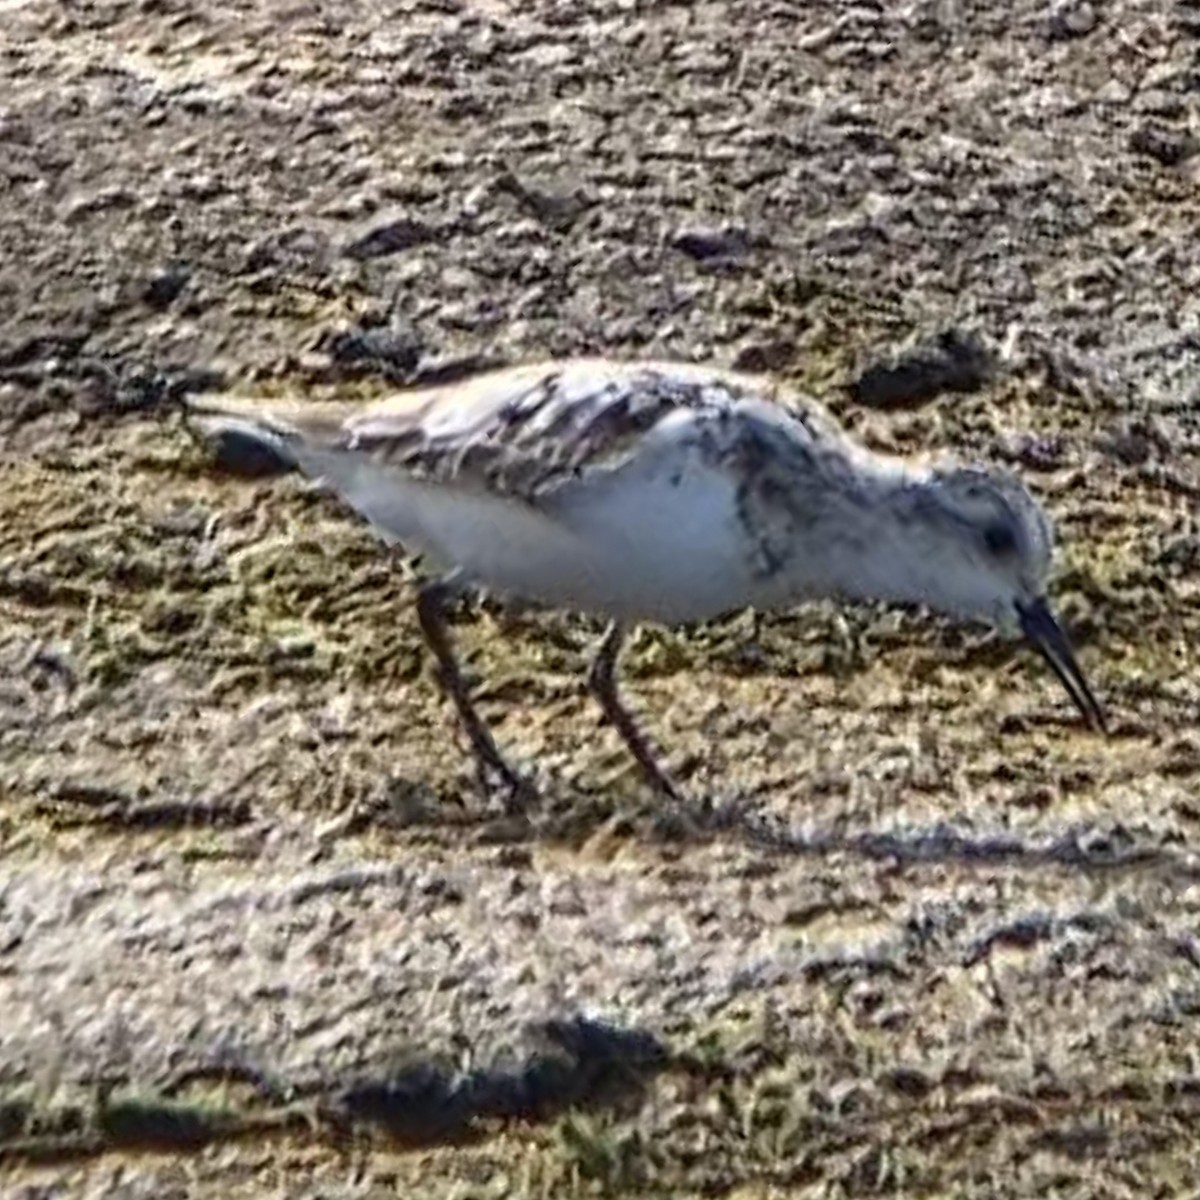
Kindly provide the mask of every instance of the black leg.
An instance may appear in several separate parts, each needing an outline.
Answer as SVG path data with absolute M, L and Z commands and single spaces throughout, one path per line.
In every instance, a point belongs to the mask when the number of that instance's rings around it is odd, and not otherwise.
M 507 762 L 500 752 L 490 732 L 474 705 L 459 666 L 446 616 L 446 607 L 454 589 L 447 579 L 428 582 L 419 589 L 417 600 L 417 613 L 423 635 L 436 660 L 439 681 L 454 705 L 461 723 L 468 737 L 473 751 L 482 768 L 494 772 L 511 794 L 511 807 L 522 808 L 529 795 L 529 785 Z
M 617 660 L 625 637 L 625 628 L 615 620 L 608 627 L 595 653 L 588 675 L 588 687 L 607 718 L 616 729 L 653 787 L 675 803 L 682 803 L 682 796 L 673 780 L 660 763 L 648 739 L 621 698 L 618 689 L 616 675 Z

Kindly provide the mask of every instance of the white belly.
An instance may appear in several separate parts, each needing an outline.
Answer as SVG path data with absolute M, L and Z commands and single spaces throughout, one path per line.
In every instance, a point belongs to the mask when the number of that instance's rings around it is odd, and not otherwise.
M 734 486 L 726 476 L 692 460 L 675 480 L 661 471 L 605 476 L 596 485 L 574 487 L 545 512 L 517 500 L 477 494 L 419 482 L 340 455 L 305 467 L 323 478 L 389 540 L 426 553 L 491 591 L 569 609 L 633 621 L 656 621 L 670 624 L 712 617 L 749 603 L 750 559 L 738 519 Z
M 676 482 L 660 474 L 643 479 L 631 475 L 575 496 L 555 515 L 587 545 L 596 568 L 595 594 L 601 598 L 605 611 L 614 616 L 671 623 L 709 618 L 748 604 L 754 583 L 750 573 L 751 555 L 738 517 L 736 490 L 728 477 L 693 462 Z

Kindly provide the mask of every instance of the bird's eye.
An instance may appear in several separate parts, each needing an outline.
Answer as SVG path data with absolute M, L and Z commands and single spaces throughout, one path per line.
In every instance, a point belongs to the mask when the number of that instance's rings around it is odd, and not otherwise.
M 988 551 L 995 555 L 1000 556 L 1011 553 L 1016 549 L 1016 535 L 1011 525 L 1000 522 L 996 522 L 985 527 L 983 534 L 983 540 Z

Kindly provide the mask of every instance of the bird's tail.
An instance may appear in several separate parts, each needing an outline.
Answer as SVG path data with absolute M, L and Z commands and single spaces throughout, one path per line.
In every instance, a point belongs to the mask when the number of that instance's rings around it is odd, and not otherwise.
M 302 466 L 299 455 L 303 444 L 302 433 L 282 415 L 274 412 L 260 401 L 240 401 L 230 398 L 203 395 L 188 398 L 183 407 L 184 426 L 191 435 L 210 450 L 219 466 L 234 473 L 252 476 L 266 476 L 284 473 Z

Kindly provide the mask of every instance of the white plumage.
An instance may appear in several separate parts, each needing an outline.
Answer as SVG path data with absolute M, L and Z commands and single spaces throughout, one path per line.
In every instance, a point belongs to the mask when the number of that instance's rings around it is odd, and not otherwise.
M 849 437 L 814 401 L 752 377 L 684 364 L 585 360 L 540 363 L 481 375 L 467 382 L 404 392 L 372 406 L 204 399 L 191 405 L 207 433 L 227 446 L 246 438 L 324 484 L 368 520 L 384 539 L 439 562 L 457 587 L 467 583 L 546 605 L 607 616 L 613 622 L 591 675 L 593 690 L 655 784 L 672 795 L 675 789 L 615 692 L 615 660 L 626 625 L 641 621 L 676 623 L 709 618 L 740 607 L 768 608 L 822 596 L 910 602 L 1023 630 L 1054 668 L 1089 721 L 1100 725 L 1103 717 L 1043 599 L 1052 547 L 1049 521 L 1021 483 L 1008 473 L 958 466 L 931 467 L 873 454 Z M 463 688 L 441 614 L 447 583 L 427 584 L 420 606 L 423 627 L 480 760 L 516 784 Z

